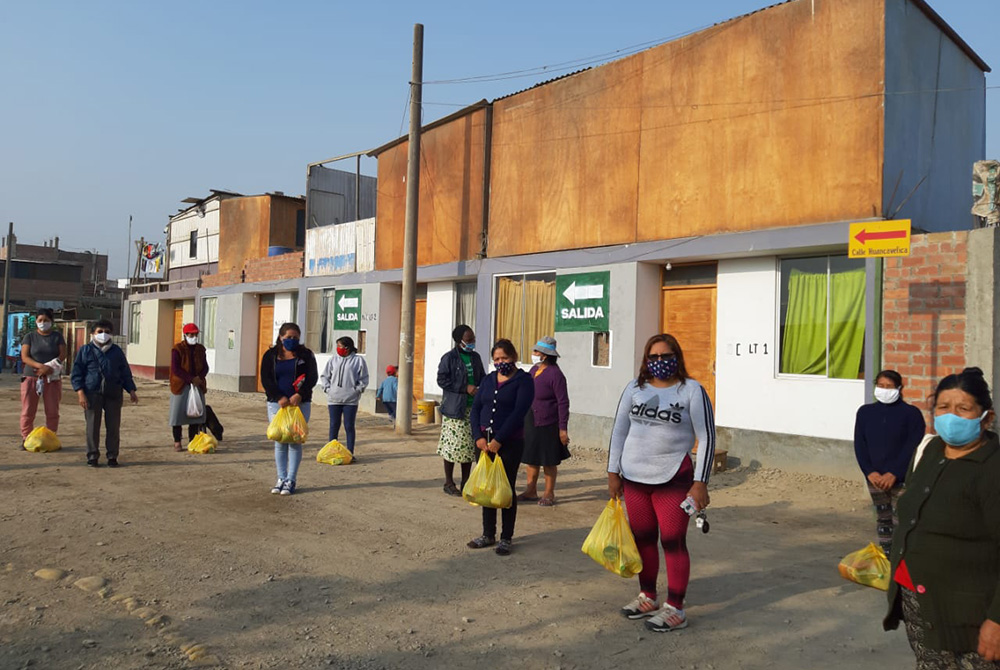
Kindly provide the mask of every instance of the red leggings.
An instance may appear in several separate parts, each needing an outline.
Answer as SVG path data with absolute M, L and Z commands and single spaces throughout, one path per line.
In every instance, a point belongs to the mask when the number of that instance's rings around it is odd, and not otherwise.
M 639 577 L 641 591 L 648 597 L 655 599 L 659 560 L 657 545 L 658 536 L 664 550 L 665 564 L 668 578 L 667 603 L 677 608 L 682 608 L 690 575 L 690 558 L 687 550 L 686 535 L 690 517 L 679 507 L 693 483 L 693 466 L 689 457 L 685 457 L 680 469 L 671 481 L 660 485 L 649 485 L 624 481 L 624 497 L 630 525 L 642 559 L 643 567 Z

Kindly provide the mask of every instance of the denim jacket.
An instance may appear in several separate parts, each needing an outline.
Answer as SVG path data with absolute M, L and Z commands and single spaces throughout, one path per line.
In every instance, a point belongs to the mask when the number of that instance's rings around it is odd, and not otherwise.
M 84 390 L 86 394 L 91 395 L 103 392 L 106 397 L 120 397 L 123 390 L 130 393 L 136 390 L 131 370 L 123 350 L 113 343 L 106 353 L 92 342 L 78 350 L 71 373 L 71 383 L 74 391 Z

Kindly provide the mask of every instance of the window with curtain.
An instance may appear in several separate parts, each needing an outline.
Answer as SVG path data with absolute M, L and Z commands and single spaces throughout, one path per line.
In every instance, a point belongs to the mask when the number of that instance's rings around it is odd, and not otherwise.
M 130 303 L 129 328 L 128 344 L 140 344 L 141 307 L 141 303 L 137 302 Z
M 465 324 L 475 328 L 475 317 L 477 282 L 462 282 L 455 285 L 456 290 L 455 294 L 456 298 L 455 321 L 454 326 Z
M 306 345 L 316 353 L 332 353 L 335 349 L 334 324 L 335 288 L 310 290 L 307 294 L 307 310 Z
M 201 312 L 201 334 L 202 344 L 208 349 L 214 349 L 216 346 L 216 330 L 217 298 L 212 297 L 202 299 Z
M 840 379 L 864 379 L 865 299 L 865 265 L 863 260 L 854 260 L 842 255 L 810 258 L 782 259 L 780 271 L 780 374 L 814 375 Z
M 555 273 L 550 273 L 498 277 L 496 285 L 496 308 L 495 319 L 496 339 L 506 338 L 511 340 L 522 359 L 529 359 L 532 346 L 542 337 L 554 335 L 555 315 Z

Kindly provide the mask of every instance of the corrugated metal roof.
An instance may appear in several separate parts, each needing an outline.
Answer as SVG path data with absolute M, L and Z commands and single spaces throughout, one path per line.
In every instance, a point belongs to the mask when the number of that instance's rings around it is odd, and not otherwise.
M 481 100 L 433 122 L 422 126 L 420 130 L 421 134 L 479 109 L 487 107 L 492 104 L 485 99 Z M 366 156 L 375 157 L 387 150 L 409 139 L 407 134 L 380 146 L 368 152 Z
M 528 87 L 502 96 L 494 99 L 493 102 L 505 99 L 533 89 L 541 87 L 560 80 L 565 79 L 589 70 L 593 68 L 587 67 L 582 69 L 578 70 L 556 77 L 540 82 Z

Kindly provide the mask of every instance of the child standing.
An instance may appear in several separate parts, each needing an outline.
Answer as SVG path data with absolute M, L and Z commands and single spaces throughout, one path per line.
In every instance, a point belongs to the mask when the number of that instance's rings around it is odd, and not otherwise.
M 398 385 L 398 377 L 396 377 L 397 370 L 396 366 L 390 365 L 386 368 L 387 377 L 380 385 L 376 394 L 376 398 L 381 400 L 387 411 L 391 420 L 395 422 Z
M 118 467 L 121 414 L 123 403 L 123 392 L 128 392 L 132 403 L 138 403 L 136 388 L 128 362 L 122 349 L 112 342 L 113 327 L 110 321 L 100 320 L 93 325 L 91 342 L 79 349 L 72 368 L 71 379 L 73 390 L 77 392 L 80 406 L 85 410 L 87 454 L 87 465 L 98 468 L 100 431 L 102 415 L 106 429 L 105 444 L 109 467 Z

